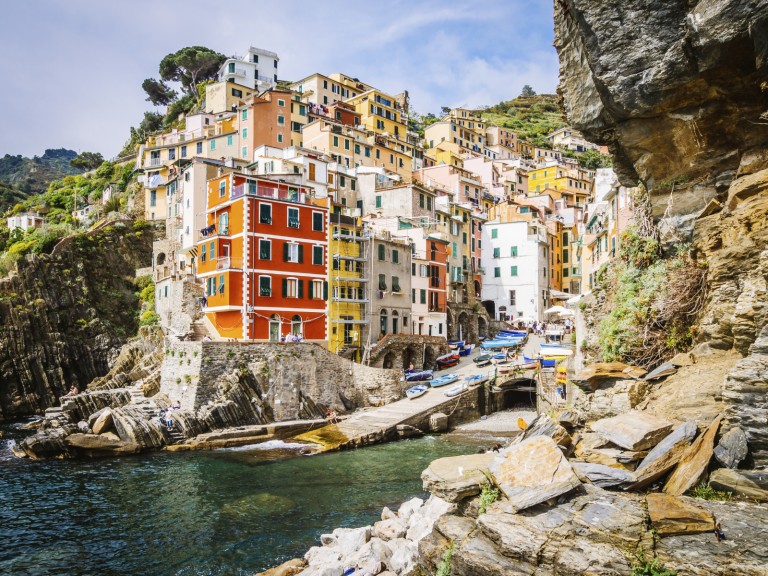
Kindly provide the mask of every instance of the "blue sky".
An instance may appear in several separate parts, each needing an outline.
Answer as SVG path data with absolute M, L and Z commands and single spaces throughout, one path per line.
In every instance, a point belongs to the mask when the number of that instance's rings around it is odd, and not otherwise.
M 31 0 L 9 3 L 3 10 L 3 33 L 0 37 L 0 104 L 5 122 L 0 134 L 0 156 L 7 153 L 31 156 L 58 147 L 101 152 L 106 158 L 114 155 L 127 139 L 130 126 L 138 124 L 144 111 L 152 108 L 140 87 L 146 77 L 157 77 L 158 64 L 165 55 L 187 45 L 204 45 L 228 55 L 242 53 L 251 44 L 280 54 L 280 79 L 295 80 L 313 73 L 343 72 L 391 93 L 409 90 L 412 106 L 418 112 L 438 112 L 441 106 L 487 106 L 517 96 L 527 83 L 540 93 L 555 91 L 559 63 L 553 46 L 552 0 L 495 0 L 458 2 L 427 0 L 328 0 L 316 3 L 285 0 L 206 2 L 195 0 Z

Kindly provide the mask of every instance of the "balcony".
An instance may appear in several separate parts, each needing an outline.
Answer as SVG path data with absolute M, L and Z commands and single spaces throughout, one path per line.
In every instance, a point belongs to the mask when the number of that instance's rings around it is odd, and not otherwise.
M 145 166 L 152 167 L 156 167 L 163 166 L 164 164 L 162 160 L 158 157 L 159 158 L 150 158 L 145 165 Z
M 336 232 L 332 235 L 334 240 L 340 240 L 354 242 L 364 241 L 368 239 L 368 233 L 362 233 L 361 235 L 349 234 L 340 232 Z
M 430 280 L 430 286 L 435 288 L 440 287 L 440 278 L 438 277 L 431 277 Z
M 274 188 L 244 184 L 233 186 L 229 198 L 233 200 L 245 195 L 260 197 L 297 203 L 307 204 L 307 194 L 296 189 L 287 188 L 285 184 Z
M 243 266 L 243 262 L 242 258 L 222 257 L 214 260 L 216 263 L 216 270 L 241 270 Z
M 335 296 L 331 298 L 333 302 L 342 303 L 349 303 L 362 304 L 370 302 L 366 297 L 361 298 L 357 298 L 339 297 Z
M 440 306 L 429 306 L 428 311 L 432 313 L 445 313 L 445 308 Z

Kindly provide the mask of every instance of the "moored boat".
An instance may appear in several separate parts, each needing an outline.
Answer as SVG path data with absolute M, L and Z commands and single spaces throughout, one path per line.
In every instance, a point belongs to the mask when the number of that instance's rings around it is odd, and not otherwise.
M 423 384 L 419 384 L 414 386 L 405 391 L 406 396 L 410 399 L 414 399 L 425 394 L 429 390 L 430 386 Z
M 489 353 L 482 353 L 473 359 L 474 363 L 479 367 L 486 366 L 490 364 L 494 356 Z
M 431 380 L 429 383 L 431 387 L 440 387 L 455 382 L 458 378 L 458 376 L 454 374 L 445 374 Z
M 466 383 L 460 383 L 451 387 L 444 391 L 445 396 L 451 397 L 456 396 L 466 391 L 468 387 Z
M 460 358 L 458 352 L 451 352 L 451 353 L 441 356 L 436 359 L 437 369 L 442 369 L 451 367 L 456 366 L 459 362 Z
M 476 374 L 465 378 L 464 382 L 469 385 L 477 385 L 487 380 L 488 376 L 484 374 Z
M 519 338 L 506 338 L 504 339 L 497 339 L 493 340 L 485 341 L 481 344 L 481 348 L 485 350 L 494 349 L 509 348 L 518 346 L 522 343 L 523 339 Z
M 404 374 L 403 380 L 408 381 L 423 381 L 432 379 L 434 374 L 432 370 L 406 370 Z

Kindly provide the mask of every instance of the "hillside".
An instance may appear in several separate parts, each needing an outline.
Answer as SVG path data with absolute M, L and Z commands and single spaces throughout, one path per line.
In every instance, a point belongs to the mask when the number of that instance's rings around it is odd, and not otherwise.
M 517 133 L 519 137 L 542 147 L 551 147 L 546 139 L 547 135 L 557 128 L 568 125 L 561 109 L 556 95 L 542 94 L 529 97 L 520 97 L 477 111 L 487 123 L 510 129 Z
M 50 182 L 71 175 L 81 173 L 78 169 L 72 167 L 69 162 L 78 155 L 74 150 L 60 149 L 46 149 L 43 155 L 29 158 L 18 155 L 14 156 L 7 154 L 0 159 L 0 212 L 11 207 L 25 197 L 42 193 L 46 191 Z

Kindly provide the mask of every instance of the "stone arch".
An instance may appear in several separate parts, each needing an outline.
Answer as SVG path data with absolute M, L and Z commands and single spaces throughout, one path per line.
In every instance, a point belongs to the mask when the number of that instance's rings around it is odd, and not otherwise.
M 166 257 L 165 253 L 161 252 L 157 254 L 156 259 L 156 266 L 160 266 L 164 265 L 166 261 Z
M 478 337 L 488 337 L 488 324 L 486 320 L 482 315 L 477 315 L 477 333 Z
M 393 352 L 388 352 L 384 357 L 382 367 L 386 369 L 390 369 L 394 368 L 397 357 Z
M 462 311 L 458 317 L 458 321 L 455 333 L 455 337 L 467 340 L 471 339 L 470 338 L 469 323 L 469 317 L 466 312 Z
M 403 351 L 403 369 L 408 369 L 411 364 L 413 364 L 414 368 L 421 368 L 421 354 L 419 350 L 414 346 L 407 346 Z
M 439 355 L 438 351 L 435 350 L 433 346 L 427 345 L 425 351 L 423 369 L 432 369 L 434 366 Z
M 495 301 L 491 300 L 486 300 L 482 302 L 482 304 L 488 314 L 490 318 L 495 319 L 496 317 L 496 308 Z

